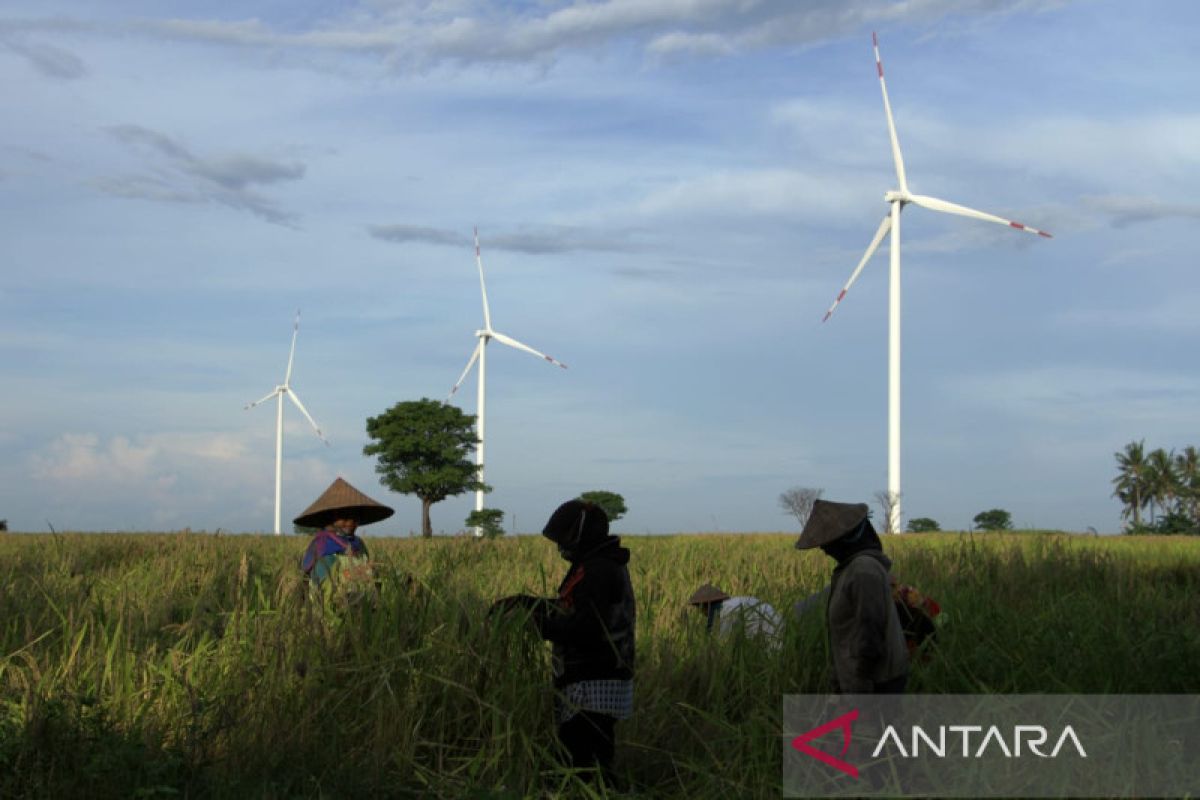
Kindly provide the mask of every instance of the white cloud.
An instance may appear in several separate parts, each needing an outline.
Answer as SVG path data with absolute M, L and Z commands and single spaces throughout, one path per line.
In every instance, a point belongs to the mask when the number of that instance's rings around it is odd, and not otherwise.
M 777 216 L 799 221 L 807 217 L 825 220 L 833 218 L 844 219 L 846 214 L 863 211 L 877 193 L 869 190 L 870 181 L 844 174 L 821 174 L 785 169 L 717 170 L 697 177 L 682 179 L 668 186 L 650 191 L 638 206 L 641 213 L 648 215 L 714 214 L 724 216 Z
M 226 434 L 163 433 L 139 436 L 132 438 L 116 434 L 104 442 L 98 435 L 90 433 L 68 433 L 58 436 L 44 451 L 31 456 L 31 475 L 40 480 L 107 484 L 139 484 L 148 480 L 165 489 L 175 484 L 178 469 L 190 464 L 195 470 L 233 464 L 245 459 L 247 454 L 244 442 Z

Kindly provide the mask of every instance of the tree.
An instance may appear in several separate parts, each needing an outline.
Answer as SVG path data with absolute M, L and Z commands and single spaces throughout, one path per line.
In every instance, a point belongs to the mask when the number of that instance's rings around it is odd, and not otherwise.
M 976 529 L 988 531 L 1000 531 L 1012 529 L 1011 515 L 1008 511 L 996 508 L 981 512 L 973 518 L 973 522 Z
M 379 416 L 368 418 L 366 424 L 367 435 L 374 441 L 363 448 L 364 455 L 377 456 L 376 472 L 381 475 L 381 483 L 394 492 L 416 495 L 422 502 L 422 536 L 432 537 L 430 506 L 446 498 L 475 490 L 490 491 L 478 478 L 478 467 L 467 459 L 479 442 L 474 429 L 475 417 L 464 413 L 457 407 L 444 402 L 423 398 L 419 400 L 398 403 Z
M 610 523 L 614 522 L 622 517 L 628 511 L 623 496 L 617 493 L 603 490 L 593 490 L 581 494 L 578 499 L 595 504 L 605 511 Z
M 1141 528 L 1140 510 L 1148 503 L 1147 487 L 1148 467 L 1144 452 L 1144 440 L 1128 443 L 1123 451 L 1114 454 L 1119 468 L 1118 476 L 1112 480 L 1114 487 L 1113 495 L 1123 502 L 1122 518 L 1132 517 L 1134 531 Z
M 887 534 L 898 533 L 898 521 L 894 512 L 900 502 L 901 494 L 885 490 L 876 491 L 874 497 L 883 514 L 883 532 Z
M 1179 510 L 1189 518 L 1194 526 L 1200 527 L 1200 453 L 1195 446 L 1188 446 L 1179 454 L 1175 456 L 1175 464 L 1178 481 L 1179 502 Z
M 821 498 L 824 489 L 797 486 L 789 489 L 779 495 L 779 505 L 785 512 L 795 517 L 800 527 L 803 528 L 806 524 L 816 500 Z
M 1156 508 L 1166 510 L 1171 502 L 1177 495 L 1178 480 L 1175 468 L 1174 455 L 1158 447 L 1147 456 L 1146 496 L 1150 504 L 1151 516 L 1151 525 L 1155 524 Z
M 916 533 L 933 532 L 937 532 L 941 530 L 939 524 L 931 518 L 919 517 L 910 520 L 907 527 L 907 531 Z
M 479 529 L 485 538 L 494 538 L 504 535 L 502 524 L 504 512 L 498 509 L 485 508 L 471 511 L 465 521 L 466 527 Z

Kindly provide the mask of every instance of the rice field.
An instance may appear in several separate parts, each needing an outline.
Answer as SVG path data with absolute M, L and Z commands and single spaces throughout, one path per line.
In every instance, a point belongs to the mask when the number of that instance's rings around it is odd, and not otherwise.
M 490 600 L 516 591 L 552 595 L 566 566 L 542 538 L 417 540 L 372 538 L 366 536 L 383 579 L 377 598 L 312 597 L 297 567 L 305 538 L 182 534 L 0 535 L 0 797 L 455 797 L 603 796 L 554 761 L 548 647 L 517 623 L 486 619 Z M 933 595 L 942 605 L 939 652 L 914 668 L 910 691 L 933 693 L 1196 693 L 1200 687 L 1200 541 L 1175 538 L 1099 538 L 1050 533 L 908 535 L 884 539 L 899 578 Z M 638 607 L 637 716 L 618 725 L 617 797 L 779 797 L 782 694 L 825 692 L 829 678 L 821 611 L 790 620 L 781 648 L 773 649 L 753 640 L 712 639 L 685 599 L 703 581 L 767 600 L 782 610 L 826 583 L 832 564 L 820 553 L 794 551 L 790 534 L 625 537 Z

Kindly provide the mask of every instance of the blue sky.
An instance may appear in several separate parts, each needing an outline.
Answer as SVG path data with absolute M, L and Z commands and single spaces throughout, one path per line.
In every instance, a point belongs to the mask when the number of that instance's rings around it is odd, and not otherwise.
M 5 263 L 0 275 L 0 514 L 17 530 L 270 530 L 273 515 L 274 407 L 242 409 L 282 380 L 295 309 L 303 311 L 292 385 L 333 443 L 325 448 L 294 409 L 285 409 L 284 517 L 294 517 L 338 474 L 398 510 L 377 532 L 405 534 L 419 526 L 419 502 L 384 490 L 364 455 L 365 419 L 404 399 L 444 398 L 468 359 L 482 315 L 470 236 L 478 224 L 495 327 L 569 364 L 566 372 L 492 343 L 488 359 L 487 500 L 522 531 L 536 530 L 558 502 L 588 488 L 620 491 L 631 508 L 619 531 L 791 530 L 776 497 L 791 485 L 821 487 L 829 499 L 870 501 L 886 478 L 887 248 L 881 248 L 829 323 L 820 319 L 869 243 L 896 182 L 870 43 L 877 30 L 910 188 L 1053 231 L 1052 241 L 910 206 L 903 216 L 903 493 L 905 513 L 962 529 L 979 510 L 1005 507 L 1018 525 L 1118 531 L 1113 453 L 1135 438 L 1166 449 L 1196 444 L 1200 289 L 1191 237 L 1200 215 L 1194 192 L 1200 152 L 1193 4 L 1044 1 L 538 0 L 371 0 L 337 3 L 11 2 L 0 18 L 0 201 Z M 465 495 L 433 507 L 435 530 L 459 531 L 472 499 Z M 454 400 L 474 413 L 474 377 Z

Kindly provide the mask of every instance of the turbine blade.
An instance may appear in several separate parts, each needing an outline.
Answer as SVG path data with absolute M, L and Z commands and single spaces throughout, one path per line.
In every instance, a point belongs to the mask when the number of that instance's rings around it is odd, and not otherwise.
M 448 401 L 453 396 L 464 381 L 479 357 L 481 349 L 484 345 L 484 339 L 480 338 L 462 374 L 451 390 L 447 398 Z
M 484 315 L 485 329 L 491 331 L 490 315 L 490 311 L 486 292 L 486 288 L 481 258 L 478 231 L 477 226 L 474 229 L 474 240 L 476 260 L 480 279 Z
M 501 333 L 492 332 L 492 337 L 500 342 L 516 349 L 522 350 L 545 360 L 566 370 L 566 365 L 551 357 Z
M 300 316 L 300 311 L 298 310 L 295 318 L 293 334 L 287 369 L 285 376 L 284 385 L 288 385 L 292 371 L 294 360 L 294 356 Z
M 311 425 L 319 438 L 329 447 L 330 444 L 317 424 L 306 409 L 294 391 L 290 390 L 286 393 L 304 415 Z
M 888 127 L 900 192 L 908 193 L 905 170 L 886 85 L 878 44 L 877 35 L 872 33 L 874 51 Z
M 908 199 L 913 203 L 927 209 L 993 222 L 1047 238 L 1053 238 L 1051 234 L 1008 219 L 929 196 L 917 195 L 910 195 Z
M 246 405 L 243 409 L 248 410 L 273 398 L 281 391 L 278 388 L 261 399 Z
M 866 264 L 873 255 L 891 228 L 891 217 L 890 212 L 883 220 L 865 253 L 850 277 L 826 313 L 822 321 L 827 321 L 858 277 Z

